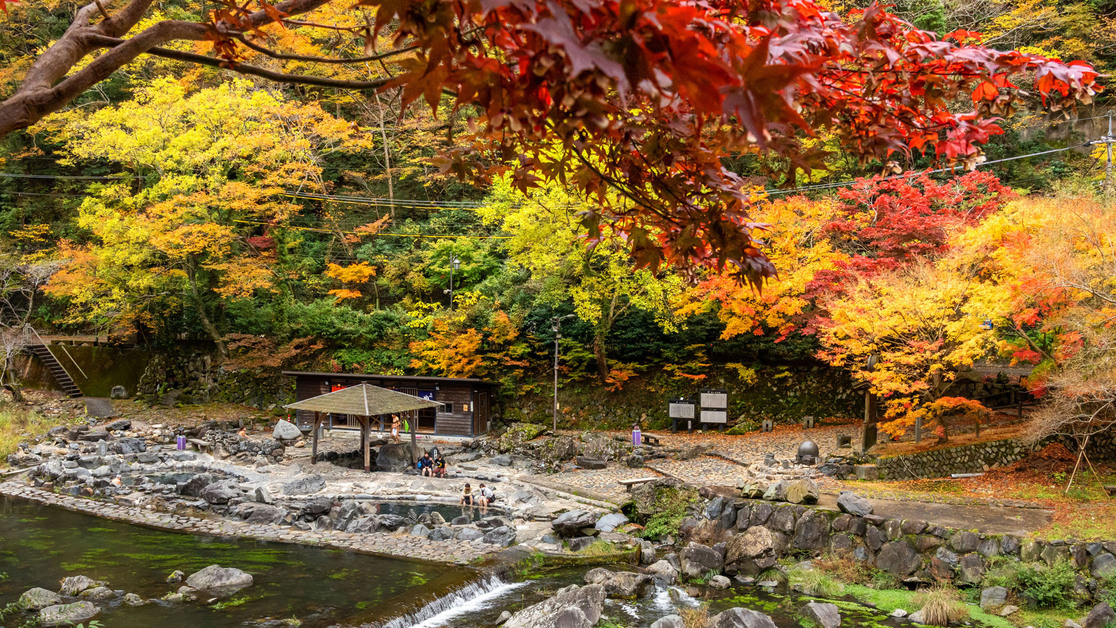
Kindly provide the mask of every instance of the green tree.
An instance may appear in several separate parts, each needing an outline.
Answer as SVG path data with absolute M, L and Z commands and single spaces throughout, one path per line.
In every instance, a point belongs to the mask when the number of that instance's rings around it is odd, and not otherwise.
M 169 310 L 188 309 L 223 354 L 227 353 L 220 318 L 229 301 L 275 292 L 283 274 L 276 266 L 278 241 L 274 236 L 300 208 L 283 195 L 287 189 L 322 190 L 320 158 L 327 152 L 360 148 L 363 144 L 350 124 L 326 114 L 318 106 L 290 103 L 268 90 L 255 89 L 242 80 L 189 93 L 180 82 L 165 77 L 151 82 L 131 101 L 87 115 L 69 114 L 61 132 L 73 162 L 109 159 L 132 171 L 134 178 L 91 186 L 76 221 L 91 234 L 88 244 L 62 243 L 60 254 L 70 262 L 48 287 L 53 294 L 69 298 L 73 320 L 94 323 L 110 320 L 156 326 Z
M 487 223 L 500 225 L 510 237 L 503 241 L 510 265 L 530 272 L 529 288 L 535 290 L 539 303 L 553 305 L 563 303 L 571 297 L 578 318 L 593 326 L 593 350 L 599 375 L 606 380 L 610 373 L 607 350 L 607 338 L 617 320 L 634 307 L 650 312 L 664 331 L 676 331 L 675 307 L 684 290 L 682 278 L 675 273 L 635 269 L 620 234 L 605 230 L 600 238 L 588 246 L 578 215 L 588 209 L 588 201 L 554 182 L 527 195 L 515 189 L 509 177 L 495 182 L 488 206 L 479 211 Z

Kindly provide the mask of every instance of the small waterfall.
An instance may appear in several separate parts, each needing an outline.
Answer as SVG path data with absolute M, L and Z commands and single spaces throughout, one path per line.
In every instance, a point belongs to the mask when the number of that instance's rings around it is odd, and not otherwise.
M 491 601 L 513 590 L 526 585 L 526 583 L 505 583 L 495 576 L 468 584 L 446 595 L 436 599 L 414 613 L 400 617 L 379 625 L 378 628 L 433 628 L 445 625 L 447 620 L 462 614 L 483 609 Z
M 695 607 L 700 605 L 699 601 L 686 593 L 683 589 L 674 586 L 666 587 L 657 584 L 652 600 L 654 607 L 662 612 L 671 612 L 680 607 L 690 606 Z

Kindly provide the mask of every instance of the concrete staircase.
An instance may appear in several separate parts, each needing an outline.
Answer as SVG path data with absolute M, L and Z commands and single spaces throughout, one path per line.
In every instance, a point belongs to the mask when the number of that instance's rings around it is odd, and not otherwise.
M 62 390 L 68 397 L 75 398 L 83 397 L 83 393 L 70 375 L 46 345 L 37 343 L 33 343 L 28 346 L 28 350 L 36 356 L 47 368 Z

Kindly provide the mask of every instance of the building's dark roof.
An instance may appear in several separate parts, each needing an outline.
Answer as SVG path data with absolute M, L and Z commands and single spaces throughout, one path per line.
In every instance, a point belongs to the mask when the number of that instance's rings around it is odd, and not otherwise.
M 406 381 L 413 381 L 435 383 L 468 383 L 489 386 L 497 386 L 497 384 L 477 378 L 459 378 L 424 376 L 390 375 L 346 373 L 342 372 L 313 372 L 291 371 L 282 371 L 282 375 L 295 376 L 336 377 Z
M 294 410 L 304 410 L 324 413 L 345 414 L 363 416 L 374 416 L 412 411 L 424 408 L 430 408 L 445 405 L 437 402 L 367 384 L 359 384 L 286 405 L 283 408 Z

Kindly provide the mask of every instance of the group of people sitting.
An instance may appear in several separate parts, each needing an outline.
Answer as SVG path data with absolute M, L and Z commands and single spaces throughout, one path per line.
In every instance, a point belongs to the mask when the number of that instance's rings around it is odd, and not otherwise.
M 415 466 L 421 475 L 431 477 L 440 477 L 444 478 L 446 473 L 446 462 L 444 457 L 439 451 L 433 459 L 427 451 L 419 460 Z
M 460 504 L 464 506 L 479 506 L 483 511 L 496 500 L 496 495 L 494 489 L 481 482 L 475 494 L 469 482 L 466 482 L 461 495 Z

